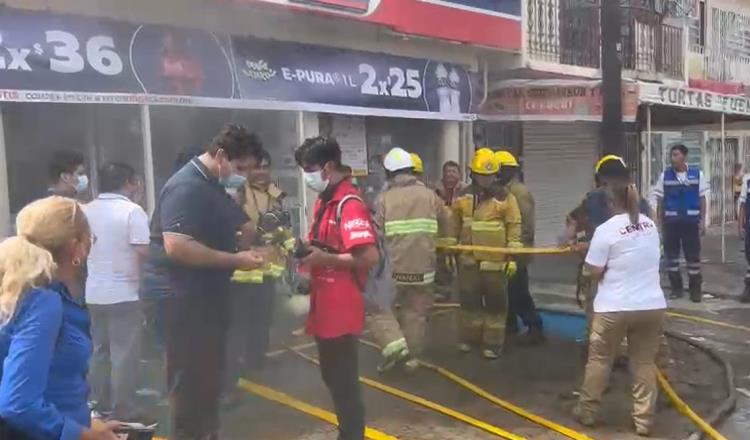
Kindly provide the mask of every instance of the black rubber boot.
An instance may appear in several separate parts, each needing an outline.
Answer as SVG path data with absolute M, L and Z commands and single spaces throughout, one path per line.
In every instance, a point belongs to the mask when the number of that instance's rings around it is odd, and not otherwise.
M 702 300 L 702 275 L 691 275 L 689 278 L 689 286 L 690 300 L 695 303 L 700 303 Z
M 683 297 L 683 284 L 681 274 L 678 272 L 670 272 L 669 277 L 671 292 L 670 299 L 679 299 Z
M 750 303 L 750 280 L 746 279 L 745 282 L 745 287 L 742 295 L 740 298 L 740 302 L 745 304 Z

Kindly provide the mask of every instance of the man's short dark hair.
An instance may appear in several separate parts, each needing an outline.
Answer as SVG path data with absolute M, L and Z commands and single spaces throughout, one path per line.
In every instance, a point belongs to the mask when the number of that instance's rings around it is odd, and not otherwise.
M 76 151 L 67 150 L 55 151 L 48 165 L 48 177 L 51 183 L 56 183 L 60 179 L 60 175 L 68 173 L 70 174 L 74 173 L 78 167 L 84 165 L 85 162 L 83 154 Z
M 678 150 L 680 152 L 685 156 L 689 155 L 688 154 L 688 149 L 685 145 L 681 144 L 676 144 L 670 148 L 670 153 L 675 152 L 673 151 Z
M 114 193 L 121 190 L 129 183 L 134 183 L 137 178 L 135 169 L 129 165 L 121 163 L 108 163 L 99 170 L 99 191 L 102 193 Z
M 450 167 L 453 167 L 459 170 L 459 173 L 461 169 L 459 164 L 457 162 L 450 160 L 448 161 L 447 161 L 443 164 L 442 169 L 443 173 L 445 173 L 445 170 Z
M 260 139 L 256 134 L 249 131 L 243 126 L 235 124 L 226 124 L 213 139 L 205 151 L 213 156 L 220 148 L 227 153 L 229 160 L 242 159 L 252 157 L 260 162 L 264 151 L 262 143 Z
M 295 150 L 295 159 L 298 165 L 302 167 L 309 165 L 317 165 L 322 167 L 329 162 L 333 162 L 337 167 L 341 167 L 341 149 L 335 138 L 320 136 L 306 139 L 302 145 Z
M 264 149 L 261 155 L 261 157 L 259 161 L 260 163 L 265 162 L 269 165 L 271 165 L 272 161 L 271 162 L 271 157 L 270 153 L 266 150 Z

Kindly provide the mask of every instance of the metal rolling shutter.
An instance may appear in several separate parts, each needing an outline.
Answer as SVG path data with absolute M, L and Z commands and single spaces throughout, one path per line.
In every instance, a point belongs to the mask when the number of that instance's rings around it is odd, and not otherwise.
M 591 190 L 593 183 L 593 170 L 598 154 L 598 123 L 580 122 L 552 123 L 544 122 L 523 123 L 523 156 L 525 181 L 536 200 L 536 244 L 541 245 L 551 245 L 556 243 L 557 237 L 563 229 L 566 215 L 580 203 L 586 193 Z

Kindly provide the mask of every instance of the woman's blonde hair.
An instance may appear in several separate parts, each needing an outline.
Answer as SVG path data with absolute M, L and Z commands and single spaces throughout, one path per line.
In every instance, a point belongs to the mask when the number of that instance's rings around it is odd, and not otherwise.
M 0 243 L 0 322 L 6 321 L 12 317 L 19 299 L 29 289 L 49 284 L 55 276 L 57 265 L 55 259 L 66 244 L 88 232 L 88 223 L 77 201 L 62 197 L 53 196 L 32 202 L 19 212 L 16 222 L 17 235 L 6 239 Z

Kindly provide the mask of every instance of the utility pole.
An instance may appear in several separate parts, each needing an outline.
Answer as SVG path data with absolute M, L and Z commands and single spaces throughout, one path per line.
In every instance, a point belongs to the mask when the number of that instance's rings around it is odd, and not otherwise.
M 610 154 L 623 155 L 625 143 L 624 128 L 622 110 L 622 61 L 621 57 L 622 37 L 622 10 L 620 0 L 601 0 L 601 58 L 603 114 L 600 135 L 600 139 L 604 154 Z

